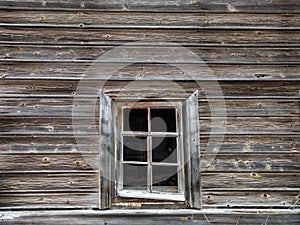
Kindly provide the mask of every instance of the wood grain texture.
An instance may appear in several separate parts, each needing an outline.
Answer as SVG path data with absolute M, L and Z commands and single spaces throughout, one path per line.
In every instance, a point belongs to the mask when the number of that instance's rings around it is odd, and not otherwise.
M 181 82 L 179 81 L 175 83 L 182 89 L 179 93 L 174 92 L 173 88 L 165 89 L 167 84 L 170 85 L 170 81 L 155 81 L 157 82 L 138 81 L 131 83 L 129 88 L 125 88 L 131 81 L 106 81 L 97 80 L 95 81 L 83 81 L 84 87 L 82 87 L 77 95 L 79 97 L 87 95 L 92 98 L 96 97 L 100 87 L 106 88 L 111 96 L 117 95 L 120 96 L 130 96 L 134 97 L 141 96 L 141 89 L 145 92 L 153 92 L 154 96 L 156 91 L 161 93 L 165 97 L 173 95 L 179 97 L 183 95 L 189 96 L 195 89 L 199 89 L 199 97 L 204 99 L 205 93 L 208 89 L 213 90 L 219 86 L 223 92 L 223 96 L 219 96 L 219 93 L 215 94 L 212 92 L 210 97 L 225 98 L 234 98 L 238 99 L 245 98 L 290 98 L 299 99 L 299 81 L 284 81 L 270 82 L 261 80 L 256 82 L 246 81 L 241 81 L 237 84 L 233 81 L 211 82 L 207 81 L 199 82 Z M 79 81 L 69 80 L 35 80 L 34 82 L 31 80 L 0 80 L 1 90 L 0 97 L 15 97 L 68 97 L 73 98 L 76 93 L 76 89 Z M 235 88 L 231 88 L 233 84 Z
M 281 135 L 271 134 L 260 134 L 256 135 L 234 134 L 233 135 L 225 134 L 225 136 L 217 135 L 206 135 L 202 134 L 200 139 L 201 145 L 201 151 L 203 154 L 207 153 L 206 150 L 208 143 L 216 144 L 217 140 L 222 140 L 222 144 L 219 149 L 219 153 L 230 154 L 235 154 L 256 153 L 290 153 L 294 152 L 299 153 L 300 145 L 300 139 L 298 134 L 291 135 L 279 134 Z M 220 139 L 221 136 L 224 139 Z
M 244 27 L 246 29 L 275 29 L 280 27 L 284 29 L 299 27 L 300 23 L 300 18 L 299 14 L 288 13 L 278 14 L 256 14 L 254 18 L 252 13 L 183 13 L 163 13 L 127 12 L 99 12 L 91 11 L 87 12 L 69 11 L 38 11 L 28 10 L 24 11 L 16 10 L 0 10 L 0 26 L 41 27 L 52 27 L 75 28 L 79 27 L 92 28 L 162 28 L 175 28 L 179 29 L 194 28 L 211 28 L 218 27 L 226 29 L 231 29 L 240 27 Z
M 263 133 L 272 134 L 298 134 L 300 123 L 298 117 L 290 117 L 286 118 L 276 117 L 255 117 L 217 118 L 213 120 L 210 118 L 201 118 L 199 122 L 200 124 L 200 132 L 204 134 L 219 134 L 224 133 L 224 128 L 226 129 L 225 133 L 228 134 L 265 134 Z M 76 123 L 72 121 L 72 117 L 51 117 L 46 116 L 42 117 L 3 117 L 0 123 L 1 126 L 0 131 L 1 134 L 52 134 L 72 134 L 74 129 L 76 129 L 76 133 L 82 135 L 86 134 L 91 135 L 97 135 L 96 131 L 98 126 L 97 121 L 93 120 L 90 118 L 83 118 L 77 119 Z
M 252 101 L 240 99 L 225 99 L 226 115 L 228 117 L 257 117 L 255 116 L 261 117 L 265 116 L 266 117 L 297 117 L 299 114 L 299 101 L 274 99 L 263 99 L 255 101 Z M 211 115 L 211 107 L 215 110 L 221 110 L 222 106 L 220 102 L 209 102 L 205 100 L 199 100 L 199 113 L 202 117 L 206 117 Z
M 49 208 L 56 209 L 85 208 L 97 208 L 98 204 L 98 193 L 77 193 L 67 192 L 65 193 L 50 193 L 52 194 L 43 193 L 13 194 L 15 193 L 7 194 L 0 194 L 1 197 L 0 208 L 11 208 L 9 207 L 24 209 L 28 209 L 33 208 L 38 209 Z
M 279 12 L 299 12 L 299 3 L 292 0 L 283 1 L 279 0 L 274 0 L 271 2 L 262 2 L 258 0 L 251 0 L 246 2 L 238 0 L 228 2 L 220 0 L 215 0 L 211 1 L 207 0 L 186 0 L 174 1 L 176 0 L 168 1 L 161 0 L 151 1 L 144 0 L 122 1 L 108 1 L 110 0 L 99 1 L 87 0 L 83 2 L 79 1 L 74 1 L 70 2 L 62 0 L 57 1 L 51 0 L 43 1 L 25 0 L 18 2 L 15 0 L 5 0 L 1 2 L 0 8 L 9 9 L 15 9 L 60 10 L 67 10 L 71 9 L 80 10 L 113 11 L 142 11 L 177 12 L 187 11 L 190 12 L 260 12 L 270 12 L 274 13 Z
M 226 192 L 226 190 L 235 190 L 252 189 L 257 190 L 265 188 L 270 188 L 274 190 L 282 188 L 293 188 L 299 191 L 299 173 L 295 172 L 296 173 L 286 173 L 282 172 L 282 173 L 276 172 L 278 173 L 256 172 L 247 172 L 235 173 L 231 172 L 221 173 L 208 172 L 204 173 L 203 171 L 202 176 L 202 186 L 203 190 L 209 190 L 220 189 Z
M 218 118 L 213 121 L 209 118 L 203 118 L 199 120 L 200 126 L 200 132 L 207 134 L 211 133 L 215 134 L 224 132 L 224 127 L 226 129 L 225 133 L 230 134 L 261 134 L 265 133 L 274 134 L 284 134 L 293 133 L 298 134 L 300 126 L 299 117 L 290 117 L 286 118 L 278 117 L 234 117 L 236 118 L 230 117 L 232 118 Z
M 9 225 L 22 225 L 30 223 L 31 224 L 49 224 L 53 225 L 58 224 L 66 225 L 79 224 L 79 225 L 92 224 L 101 225 L 106 223 L 112 225 L 127 224 L 138 225 L 142 224 L 149 225 L 167 223 L 174 225 L 212 224 L 223 224 L 236 225 L 237 223 L 246 224 L 261 225 L 267 221 L 268 223 L 278 225 L 286 223 L 293 225 L 299 224 L 299 216 L 298 211 L 293 212 L 289 212 L 289 210 L 276 210 L 272 209 L 264 210 L 254 210 L 256 209 L 248 210 L 236 209 L 238 210 L 227 209 L 217 210 L 206 209 L 202 210 L 184 210 L 149 210 L 148 212 L 145 210 L 132 210 L 129 215 L 128 210 L 111 210 L 108 212 L 89 210 L 45 210 L 35 211 L 26 210 L 22 212 L 3 212 L 2 220 Z M 137 218 L 133 215 L 137 214 L 142 215 Z
M 100 57 L 117 47 L 115 46 L 71 46 L 47 45 L 43 46 L 33 45 L 8 45 L 2 44 L 0 51 L 0 62 L 24 62 L 41 63 L 45 62 L 68 63 L 72 62 L 91 63 L 95 61 Z M 215 46 L 213 47 L 189 47 L 187 48 L 199 57 L 199 62 L 200 64 L 202 59 L 205 63 L 212 64 L 265 64 L 277 65 L 278 64 L 284 65 L 293 64 L 298 65 L 300 49 L 296 47 L 292 48 L 266 48 L 251 48 L 235 47 Z M 163 52 L 168 51 L 170 47 L 139 45 L 141 46 L 131 47 L 140 53 L 139 54 L 150 57 L 153 52 Z M 180 64 L 181 62 L 193 64 L 185 59 L 184 52 L 182 55 L 178 54 L 176 60 L 172 61 L 169 61 L 169 64 Z M 161 65 L 157 68 L 157 72 L 170 69 L 174 70 L 171 65 Z M 140 65 L 150 69 L 154 69 L 160 64 L 145 63 Z M 110 57 L 110 61 L 113 63 L 119 63 L 120 59 L 116 57 Z M 169 68 L 164 68 L 163 66 L 168 66 Z M 132 68 L 136 69 L 133 65 Z
M 29 153 L 25 154 L 14 154 L 0 155 L 0 171 L 5 172 L 3 171 L 8 171 L 12 170 L 17 171 L 19 170 L 24 171 L 28 171 L 32 170 L 39 171 L 37 170 L 49 171 L 53 170 L 57 171 L 62 170 L 93 170 L 93 168 L 98 168 L 99 164 L 99 159 L 97 154 L 86 154 L 82 155 L 77 153 L 69 154 L 42 154 Z
M 299 153 L 289 154 L 271 154 L 265 153 L 261 154 L 253 153 L 241 153 L 229 154 L 219 153 L 214 157 L 212 162 L 206 168 L 202 168 L 202 171 L 211 172 L 218 172 L 227 173 L 228 171 L 235 172 L 240 172 L 244 171 L 253 172 L 299 172 L 299 163 L 300 157 Z M 205 160 L 202 160 L 202 163 L 205 163 Z
M 98 192 L 98 173 L 93 172 L 85 173 L 76 172 L 74 173 L 63 172 L 57 173 L 35 173 L 28 171 L 27 173 L 19 174 L 8 174 L 1 173 L 1 181 L 0 192 L 3 193 L 32 193 L 36 192 L 41 193 L 45 193 L 52 192 L 50 193 L 69 192 L 77 192 L 81 191 L 90 192 Z M 52 195 L 48 193 L 49 197 Z M 97 201 L 97 199 L 94 200 Z
M 74 138 L 74 134 L 66 135 L 57 135 L 53 134 L 39 135 L 35 134 L 13 135 L 6 134 L 8 135 L 0 135 L 0 154 L 24 154 L 28 153 L 45 154 L 54 153 L 59 154 L 63 154 L 67 153 L 72 154 L 84 153 L 85 154 L 94 153 L 98 153 L 99 150 L 98 145 L 98 138 L 94 136 L 82 135 L 83 136 L 78 135 Z
M 82 106 L 82 109 L 75 113 L 72 112 L 73 104 L 73 99 L 69 98 L 13 98 L 15 99 L 7 98 L 0 98 L 0 111 L 3 116 L 45 116 L 50 115 L 53 117 L 80 116 L 84 117 L 89 116 L 89 112 L 84 108 L 89 106 L 88 101 L 83 98 L 82 100 L 78 99 L 76 102 Z M 255 102 L 243 99 L 225 99 L 226 115 L 228 117 L 252 117 L 256 116 L 260 117 L 264 116 L 269 117 L 297 117 L 299 113 L 299 102 L 296 100 L 264 99 Z M 205 99 L 199 99 L 199 114 L 202 117 L 211 117 L 211 107 L 215 110 L 220 110 L 225 106 L 219 102 L 209 102 Z M 99 108 L 95 108 L 95 113 L 99 114 Z
M 95 104 L 96 112 L 91 115 L 87 109 L 103 84 L 111 97 L 140 97 L 141 93 L 148 92 L 154 97 L 160 96 L 186 99 L 195 89 L 199 90 L 199 115 L 201 160 L 212 158 L 201 170 L 203 206 L 209 209 L 221 208 L 223 213 L 209 212 L 207 216 L 202 213 L 167 216 L 113 216 L 90 214 L 69 214 L 68 209 L 63 212 L 69 216 L 54 212 L 37 216 L 30 213 L 26 216 L 22 214 L 11 221 L 0 213 L 0 223 L 11 224 L 121 224 L 153 224 L 168 223 L 176 225 L 197 223 L 230 224 L 299 224 L 299 213 L 295 214 L 295 208 L 299 208 L 299 160 L 300 138 L 299 108 L 300 64 L 299 58 L 300 24 L 300 5 L 297 1 L 287 0 L 260 1 L 256 0 L 241 1 L 203 0 L 149 1 L 143 0 L 105 1 L 3 0 L 0 5 L 0 211 L 15 209 L 36 209 L 39 214 L 42 209 L 99 208 L 99 121 L 99 104 Z M 154 42 L 174 42 L 189 49 L 202 59 L 214 75 L 207 76 L 207 70 L 197 71 L 197 83 L 175 66 L 184 63 L 191 68 L 196 64 L 179 53 L 175 65 L 143 62 L 130 65 L 118 71 L 111 81 L 106 82 L 107 76 L 87 78 L 87 71 L 95 60 L 116 47 L 133 41 Z M 153 44 L 147 48 L 139 46 L 147 57 L 155 51 L 159 52 L 163 47 Z M 79 114 L 72 114 L 73 97 L 81 95 Z M 109 66 L 114 67 L 130 60 L 126 57 L 110 59 Z M 212 109 L 219 113 L 224 107 L 220 100 L 224 97 L 227 110 L 226 117 L 210 113 Z M 214 92 L 211 97 L 214 101 L 207 102 L 206 93 L 219 87 L 224 94 Z M 170 80 L 175 80 L 182 92 L 166 85 Z M 85 82 L 85 88 L 79 92 L 76 88 L 80 81 Z M 232 213 L 223 211 L 231 208 L 245 208 Z M 98 63 L 93 72 L 99 72 L 104 63 Z M 221 140 L 221 146 L 212 153 L 210 146 L 218 145 Z M 74 138 L 73 125 L 80 130 Z M 128 83 L 132 85 L 128 90 L 120 92 Z M 81 119 L 81 124 L 72 121 L 72 117 Z M 278 215 L 280 209 L 287 209 L 283 214 Z M 148 81 L 131 82 L 141 78 Z M 255 209 L 250 214 L 246 208 Z M 222 139 L 224 127 L 226 135 Z M 266 210 L 261 215 L 259 209 Z M 211 82 L 216 78 L 218 82 Z
M 79 135 L 75 138 L 73 134 L 66 135 L 46 134 L 24 134 L 20 135 L 12 134 L 0 135 L 0 150 L 1 154 L 25 154 L 23 153 L 48 154 L 83 153 L 85 154 L 98 152 L 98 145 L 97 136 Z M 221 139 L 222 135 L 206 135 L 202 134 L 200 138 L 201 151 L 204 155 L 206 152 L 207 144 L 211 143 L 215 144 L 217 140 L 222 140 L 222 145 L 220 146 L 219 153 L 234 154 L 238 155 L 248 153 L 254 154 L 267 153 L 265 154 L 299 153 L 300 145 L 300 139 L 298 134 L 282 135 L 284 134 L 260 134 L 256 135 L 236 134 L 227 134 Z
M 93 61 L 87 62 L 34 62 L 29 62 L 28 60 L 25 62 L 0 62 L 0 75 L 1 79 L 18 79 L 63 80 L 81 80 L 84 76 L 86 80 L 95 78 L 89 75 L 88 69 L 94 71 L 91 67 Z M 280 81 L 287 80 L 300 80 L 300 75 L 299 73 L 300 65 L 265 65 L 258 62 L 258 64 L 254 62 L 250 65 L 239 64 L 238 61 L 233 60 L 228 64 L 224 64 L 220 61 L 216 64 L 209 64 L 208 60 L 206 62 L 217 80 L 223 81 L 228 80 L 243 81 L 248 80 L 255 81 L 264 80 L 271 81 L 276 80 Z M 140 73 L 143 76 L 145 80 L 156 80 L 160 79 L 171 80 L 188 80 L 192 79 L 181 72 L 178 68 L 175 68 L 166 64 L 146 64 L 138 63 L 126 67 L 117 72 L 113 79 L 118 80 L 135 80 Z M 199 71 L 198 80 L 210 80 L 215 78 L 213 77 L 207 77 L 206 73 Z M 41 52 L 43 48 L 40 48 L 39 52 Z M 193 65 L 191 64 L 190 68 L 192 69 Z M 99 63 L 99 67 L 101 68 L 101 64 Z
M 214 191 L 203 191 L 203 204 L 207 207 L 228 207 L 226 208 L 234 207 L 232 208 L 242 205 L 245 207 L 253 207 L 251 208 L 260 207 L 265 207 L 268 205 L 274 207 L 284 207 L 288 208 L 293 207 L 298 207 L 300 206 L 296 203 L 299 197 L 299 191 L 289 191 L 291 192 L 274 190 L 272 191 L 262 191 L 258 190 L 252 191 L 238 191 L 236 190 L 232 192 L 230 191 L 226 192 Z M 247 205 L 244 205 L 245 200 L 247 203 Z
M 43 29 L 38 28 L 4 27 L 0 27 L 0 43 L 14 44 L 64 44 L 73 45 L 71 44 L 83 45 L 87 44 L 94 45 L 100 45 L 106 43 L 127 43 L 135 41 L 154 42 L 172 42 L 180 44 L 188 43 L 190 45 L 203 43 L 210 44 L 236 44 L 245 45 L 249 44 L 257 46 L 280 44 L 290 44 L 298 45 L 300 38 L 299 31 L 295 31 L 287 30 L 283 32 L 279 30 L 224 30 L 214 29 L 210 30 L 202 29 L 176 30 L 169 30 L 157 29 L 153 30 L 149 29 L 85 29 L 78 28 L 62 29 L 51 28 Z M 81 35 L 84 33 L 88 33 L 90 35 Z

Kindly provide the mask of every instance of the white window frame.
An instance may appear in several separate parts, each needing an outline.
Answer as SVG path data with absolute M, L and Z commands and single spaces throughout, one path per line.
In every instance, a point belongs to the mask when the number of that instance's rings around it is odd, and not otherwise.
M 117 101 L 114 105 L 114 111 L 116 115 L 115 126 L 115 135 L 117 139 L 115 147 L 116 151 L 115 155 L 117 155 L 116 159 L 116 194 L 118 197 L 135 198 L 140 198 L 164 200 L 179 201 L 185 201 L 184 188 L 185 181 L 184 172 L 184 162 L 182 132 L 182 101 L 162 101 L 140 102 Z M 156 165 L 173 166 L 177 166 L 178 176 L 178 193 L 152 191 L 152 166 Z M 177 137 L 177 163 L 166 163 L 152 162 L 151 147 L 152 137 Z M 147 162 L 123 162 L 123 136 L 134 136 L 136 135 L 141 135 L 147 138 L 147 152 L 148 158 Z M 125 190 L 123 187 L 123 165 L 128 163 L 144 165 L 147 166 L 147 191 L 137 190 Z M 150 109 L 166 109 L 168 108 L 175 109 L 176 115 L 176 132 L 152 132 L 151 127 Z M 123 112 L 125 108 L 136 109 L 147 109 L 147 114 L 148 128 L 150 128 L 147 132 L 133 131 L 124 131 L 123 127 L 124 117 Z

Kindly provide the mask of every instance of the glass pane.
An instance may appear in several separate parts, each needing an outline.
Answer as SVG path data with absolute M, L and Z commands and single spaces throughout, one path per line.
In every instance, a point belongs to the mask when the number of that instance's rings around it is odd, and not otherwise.
M 155 191 L 174 192 L 178 192 L 178 177 L 177 173 L 178 167 L 176 166 L 153 166 L 152 169 L 152 190 Z
M 151 131 L 154 132 L 176 132 L 176 113 L 175 109 L 151 109 Z
M 137 190 L 147 190 L 147 166 L 142 165 L 130 164 L 123 164 L 123 187 L 124 189 Z
M 126 161 L 132 161 L 147 162 L 147 137 L 134 137 L 124 136 L 123 139 L 123 160 Z
M 147 114 L 147 109 L 137 109 L 125 108 L 124 111 L 124 131 L 148 131 L 148 123 L 147 118 L 148 112 Z
M 177 138 L 173 137 L 152 137 L 152 161 L 155 162 L 162 162 L 173 163 L 177 163 L 177 149 L 176 151 L 177 143 Z

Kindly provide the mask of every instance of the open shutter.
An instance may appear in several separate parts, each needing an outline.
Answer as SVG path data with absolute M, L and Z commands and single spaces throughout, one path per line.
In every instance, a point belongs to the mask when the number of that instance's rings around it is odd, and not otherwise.
M 201 198 L 200 175 L 200 156 L 199 133 L 199 126 L 198 103 L 198 89 L 184 102 L 183 107 L 183 133 L 184 155 L 186 164 L 185 165 L 185 178 L 186 176 L 185 185 L 185 194 L 186 200 L 190 207 L 200 209 L 201 207 Z
M 113 131 L 114 123 L 114 119 L 111 99 L 101 90 L 100 93 L 100 104 L 99 135 L 100 135 L 99 139 L 100 151 L 99 186 L 99 209 L 106 209 L 111 207 L 112 200 L 113 196 L 113 183 L 114 179 L 113 175 L 114 149 L 114 129 Z

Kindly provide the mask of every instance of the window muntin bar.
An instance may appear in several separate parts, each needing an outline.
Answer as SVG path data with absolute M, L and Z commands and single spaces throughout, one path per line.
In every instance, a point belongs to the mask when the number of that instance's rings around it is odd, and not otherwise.
M 142 125 L 142 129 L 134 125 L 134 132 L 127 128 L 134 123 L 134 117 L 126 126 L 125 121 L 122 121 L 122 129 L 119 133 L 121 136 L 122 141 L 121 148 L 121 161 L 118 184 L 118 196 L 129 197 L 143 192 L 144 195 L 159 199 L 179 199 L 184 200 L 183 192 L 184 188 L 183 163 L 182 142 L 180 132 L 182 124 L 180 111 L 181 103 L 166 104 L 165 102 L 158 102 L 158 104 L 151 102 L 142 103 L 138 102 L 138 106 L 127 104 L 121 104 L 122 120 L 126 119 L 124 117 L 130 118 L 130 110 L 134 110 L 134 113 L 137 114 Z M 123 155 L 125 150 L 123 140 L 132 138 L 136 139 L 138 143 L 140 139 L 147 140 L 147 157 L 142 153 L 138 153 L 137 159 L 128 157 Z M 138 171 L 134 169 L 140 167 L 144 172 L 145 166 L 147 167 L 146 182 L 147 189 L 144 190 L 145 184 L 145 180 L 140 180 L 142 184 L 130 185 L 126 185 L 126 182 L 130 181 L 125 173 Z M 158 143 L 160 138 L 165 146 L 167 141 L 172 154 L 165 152 L 165 157 L 159 158 L 158 154 L 153 155 L 153 151 Z M 163 112 L 162 120 L 168 120 L 172 122 L 171 126 L 169 121 L 165 126 L 160 127 L 151 120 L 156 119 L 159 123 L 159 112 Z M 159 176 L 157 175 L 159 170 L 156 168 L 159 168 L 164 171 L 172 170 L 174 174 L 164 173 L 171 176 L 165 179 Z M 147 128 L 144 126 L 145 122 L 143 118 L 146 110 L 147 110 Z M 139 181 L 134 174 L 132 177 L 133 181 Z M 166 117 L 169 113 L 174 114 L 170 118 Z M 155 117 L 151 116 L 151 112 L 155 112 Z M 155 131 L 151 131 L 153 126 L 155 126 Z M 134 168 L 129 170 L 129 166 Z M 164 196 L 159 197 L 159 193 Z M 163 179 L 165 180 L 160 181 L 157 179 Z

